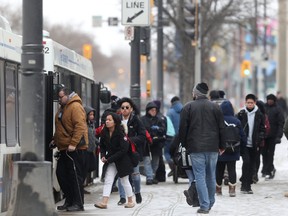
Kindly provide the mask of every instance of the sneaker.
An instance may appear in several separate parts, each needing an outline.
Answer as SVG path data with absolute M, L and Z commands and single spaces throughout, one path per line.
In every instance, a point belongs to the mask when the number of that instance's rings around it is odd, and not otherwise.
M 158 184 L 158 180 L 154 178 L 153 181 L 152 179 L 153 184 Z
M 205 210 L 200 208 L 197 210 L 197 213 L 204 214 L 209 214 L 209 210 Z
M 146 181 L 146 185 L 153 185 L 153 180 L 150 180 L 150 179 Z
M 126 203 L 124 207 L 127 208 L 132 208 L 136 205 L 135 204 L 134 202 L 128 202 L 127 205 Z
M 184 192 L 183 192 L 186 198 L 186 200 L 187 204 L 191 206 L 193 203 L 193 202 L 189 194 L 188 190 L 184 190 Z
M 124 198 L 120 198 L 119 203 L 118 201 L 117 205 L 124 205 L 126 203 L 126 199 Z
M 135 194 L 136 199 L 136 203 L 139 204 L 142 202 L 142 198 L 141 193 L 136 193 L 138 194 Z
M 170 177 L 174 175 L 174 171 L 172 170 L 168 173 L 168 177 Z
M 273 178 L 272 177 L 271 175 L 266 175 L 265 177 L 265 181 L 268 181 Z

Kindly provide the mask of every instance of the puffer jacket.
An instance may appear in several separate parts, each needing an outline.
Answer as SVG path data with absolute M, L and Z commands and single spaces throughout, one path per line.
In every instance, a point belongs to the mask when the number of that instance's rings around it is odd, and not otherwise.
M 181 144 L 186 147 L 188 153 L 213 152 L 217 152 L 221 149 L 224 149 L 224 143 L 222 139 L 224 132 L 224 126 L 225 128 L 224 120 L 222 112 L 217 104 L 208 100 L 207 96 L 201 96 L 194 101 L 190 102 L 184 106 L 180 114 L 180 121 L 179 136 Z
M 54 142 L 56 143 L 58 150 L 66 150 L 69 145 L 73 145 L 78 149 L 88 149 L 88 130 L 86 120 L 86 115 L 83 107 L 81 98 L 76 94 L 72 93 L 70 98 L 68 102 L 65 106 L 60 108 L 56 114 L 55 119 L 55 127 Z M 79 144 L 83 136 L 85 141 L 86 142 L 81 142 L 81 146 L 77 144 Z M 60 120 L 59 116 L 62 116 L 61 120 Z M 63 124 L 65 127 L 64 129 Z M 61 122 L 62 119 L 62 124 Z

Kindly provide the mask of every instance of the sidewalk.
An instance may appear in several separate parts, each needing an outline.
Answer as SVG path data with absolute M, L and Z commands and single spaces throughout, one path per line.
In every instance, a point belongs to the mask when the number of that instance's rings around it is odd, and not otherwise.
M 208 215 L 215 216 L 266 216 L 279 214 L 284 215 L 288 214 L 288 198 L 284 197 L 284 192 L 288 192 L 288 152 L 287 147 L 288 141 L 283 137 L 282 143 L 276 146 L 275 157 L 275 166 L 277 171 L 273 180 L 266 181 L 259 174 L 259 182 L 252 185 L 253 194 L 241 194 L 239 180 L 236 188 L 236 198 L 231 198 L 228 194 L 228 186 L 223 186 L 223 196 L 216 196 L 216 203 Z M 98 215 L 137 216 L 167 216 L 200 215 L 196 213 L 197 209 L 187 205 L 183 190 L 188 189 L 188 179 L 179 178 L 179 183 L 175 184 L 172 180 L 172 177 L 167 178 L 167 181 L 156 185 L 145 186 L 145 177 L 141 175 L 142 185 L 142 192 L 143 202 L 140 204 L 136 204 L 134 208 L 130 209 L 126 209 L 122 206 L 118 206 L 117 203 L 120 199 L 118 193 L 112 193 L 108 205 L 108 209 L 98 209 L 94 207 L 94 203 L 101 198 L 103 183 L 99 182 L 86 188 L 91 194 L 85 196 L 85 211 L 72 213 L 66 212 L 58 212 L 59 215 Z M 239 179 L 241 175 L 241 170 L 242 160 L 237 163 L 237 178 Z M 58 205 L 62 204 L 63 201 L 57 204 Z

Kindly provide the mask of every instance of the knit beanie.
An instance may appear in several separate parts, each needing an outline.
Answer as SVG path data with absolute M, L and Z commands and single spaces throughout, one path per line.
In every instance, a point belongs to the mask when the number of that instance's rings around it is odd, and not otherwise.
M 202 82 L 203 83 L 198 83 L 193 89 L 193 94 L 196 96 L 203 96 L 207 95 L 207 94 L 209 90 L 209 89 L 206 83 Z
M 270 94 L 268 95 L 267 95 L 266 99 L 269 100 L 273 100 L 274 102 L 278 99 L 277 98 L 274 94 Z

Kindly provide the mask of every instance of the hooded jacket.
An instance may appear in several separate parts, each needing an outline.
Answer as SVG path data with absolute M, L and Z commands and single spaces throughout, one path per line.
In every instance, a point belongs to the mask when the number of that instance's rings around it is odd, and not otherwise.
M 84 108 L 86 113 L 86 117 L 88 129 L 88 138 L 89 142 L 88 145 L 88 149 L 86 149 L 90 152 L 95 152 L 96 146 L 96 140 L 95 125 L 95 121 L 89 121 L 89 117 L 88 115 L 92 112 L 94 112 L 94 117 L 95 115 L 95 109 L 89 106 L 85 106 Z
M 170 109 L 168 110 L 167 115 L 171 120 L 174 127 L 174 129 L 177 135 L 179 129 L 180 117 L 180 113 L 183 107 L 182 103 L 179 101 L 175 101 L 172 105 Z
M 226 100 L 222 102 L 220 106 L 223 114 L 224 116 L 224 121 L 225 121 L 229 124 L 235 124 L 239 128 L 239 132 L 241 140 L 240 143 L 241 143 L 241 147 L 239 148 L 244 148 L 242 147 L 246 146 L 247 139 L 244 133 L 240 120 L 238 119 L 234 116 L 234 111 L 231 102 L 227 100 Z M 240 151 L 238 152 L 232 153 L 232 154 L 224 152 L 223 154 L 218 156 L 218 161 L 230 161 L 239 160 L 240 158 Z
M 69 145 L 73 145 L 78 149 L 87 149 L 88 145 L 88 130 L 86 120 L 86 115 L 83 107 L 81 98 L 77 94 L 73 93 L 67 104 L 63 107 L 60 107 L 55 117 L 55 129 L 54 140 L 59 150 L 66 150 Z M 81 146 L 77 144 L 79 144 L 83 136 L 86 143 L 81 142 Z

